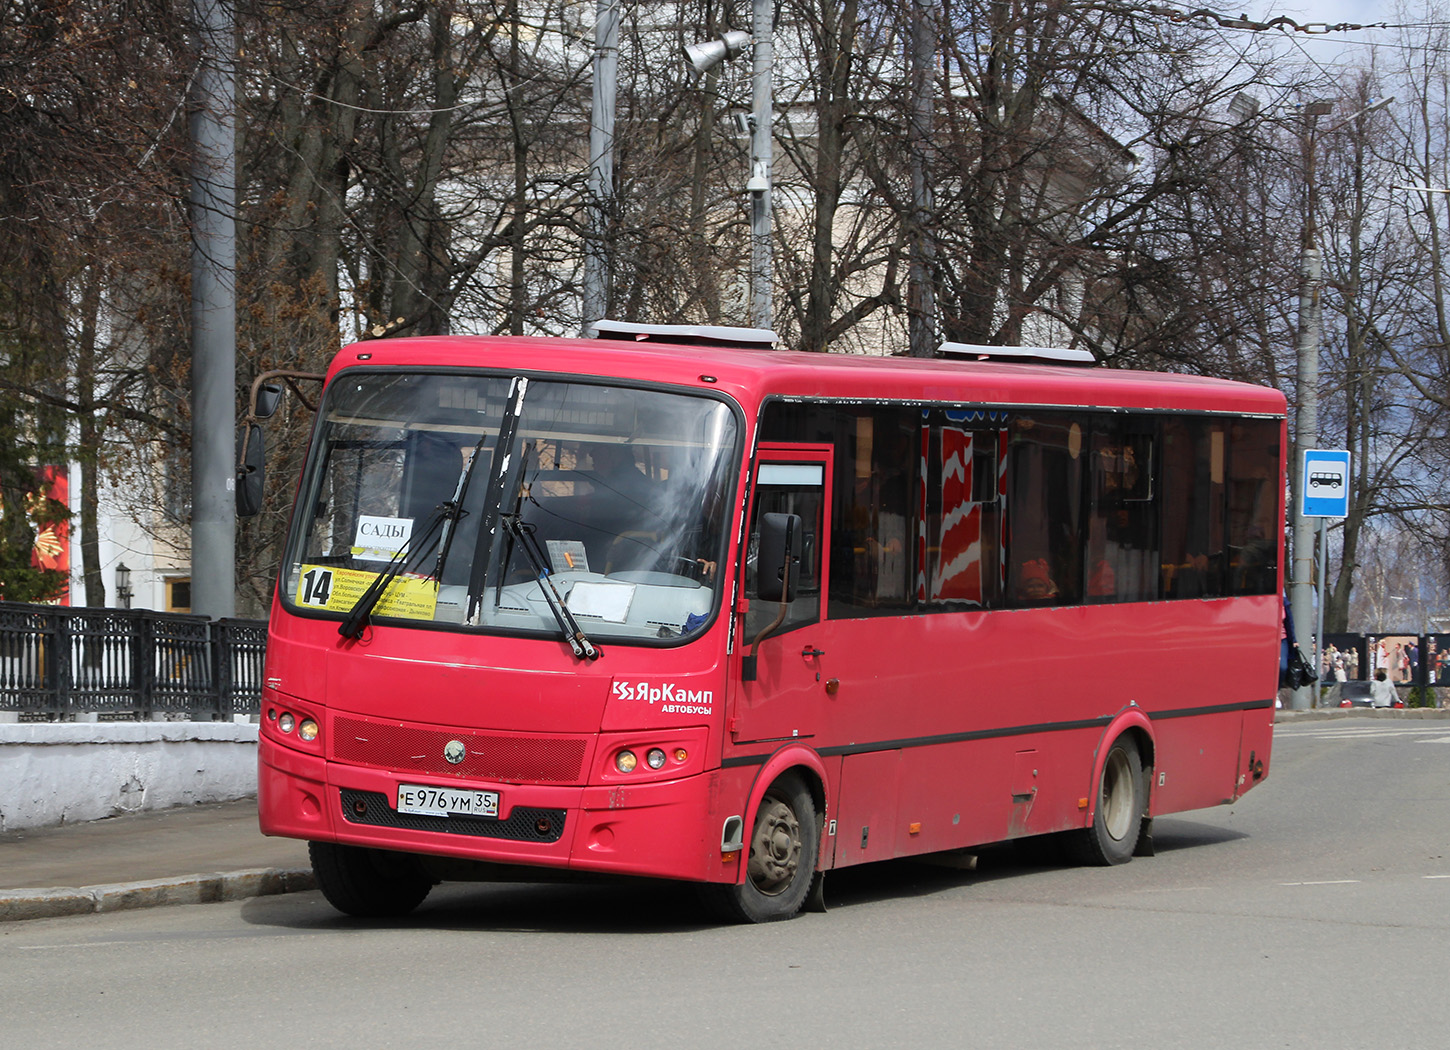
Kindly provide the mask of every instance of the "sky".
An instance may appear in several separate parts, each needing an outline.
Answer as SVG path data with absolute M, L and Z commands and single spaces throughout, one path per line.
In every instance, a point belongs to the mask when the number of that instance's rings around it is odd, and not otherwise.
M 1367 23 L 1381 21 L 1390 21 L 1389 14 L 1392 5 L 1378 0 L 1326 0 L 1317 4 L 1295 4 L 1291 6 L 1300 7 L 1302 15 L 1299 21 L 1348 22 Z

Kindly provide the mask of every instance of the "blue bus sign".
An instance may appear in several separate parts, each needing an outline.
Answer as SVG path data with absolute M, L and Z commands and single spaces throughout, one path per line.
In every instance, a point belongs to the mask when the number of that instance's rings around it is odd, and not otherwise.
M 1302 489 L 1300 496 L 1300 516 L 1345 518 L 1348 514 L 1349 502 L 1348 477 L 1349 473 L 1350 453 L 1344 450 L 1305 450 L 1303 454 Z

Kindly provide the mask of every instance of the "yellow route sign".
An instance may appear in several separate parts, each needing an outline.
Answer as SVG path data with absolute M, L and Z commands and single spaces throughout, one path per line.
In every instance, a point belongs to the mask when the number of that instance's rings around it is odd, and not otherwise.
M 351 609 L 380 573 L 327 566 L 304 565 L 294 599 L 299 606 L 344 614 Z M 378 601 L 373 611 L 377 615 L 410 619 L 433 620 L 435 613 L 437 593 L 434 581 L 402 576 L 393 579 Z

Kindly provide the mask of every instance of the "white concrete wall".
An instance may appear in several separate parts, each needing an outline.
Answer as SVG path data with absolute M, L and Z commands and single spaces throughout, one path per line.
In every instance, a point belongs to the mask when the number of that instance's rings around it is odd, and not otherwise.
M 145 723 L 0 724 L 0 831 L 88 821 L 124 813 L 189 804 L 226 801 L 255 795 L 258 725 L 221 722 Z

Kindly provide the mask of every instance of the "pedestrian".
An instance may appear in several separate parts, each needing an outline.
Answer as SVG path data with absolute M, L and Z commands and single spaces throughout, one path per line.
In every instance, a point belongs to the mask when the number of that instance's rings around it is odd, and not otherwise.
M 1386 670 L 1382 668 L 1375 672 L 1375 677 L 1370 686 L 1370 703 L 1373 708 L 1392 708 L 1398 701 L 1398 694 L 1394 686 L 1389 680 Z

